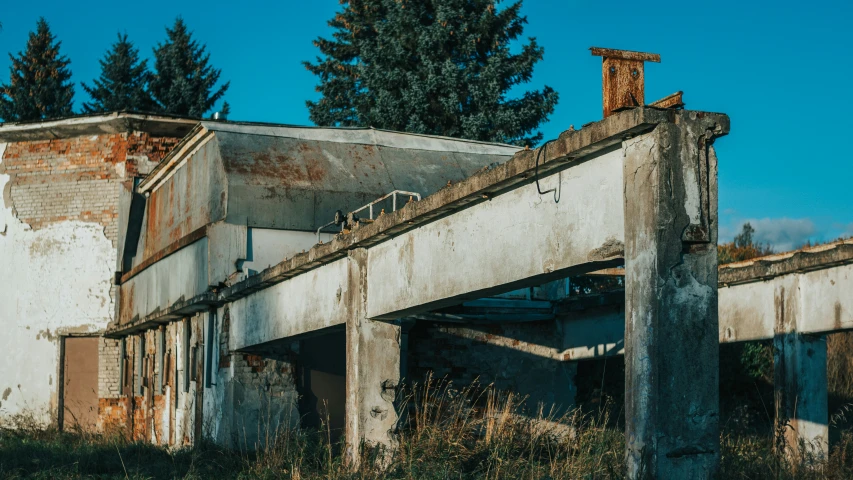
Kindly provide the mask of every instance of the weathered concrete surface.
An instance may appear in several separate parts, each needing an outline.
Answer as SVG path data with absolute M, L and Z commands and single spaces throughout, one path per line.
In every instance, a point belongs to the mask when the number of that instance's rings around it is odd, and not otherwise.
M 346 328 L 346 347 L 347 351 L 345 440 L 347 461 L 354 466 L 359 462 L 359 447 L 364 444 L 385 446 L 387 455 L 396 447 L 395 429 L 399 416 L 395 405 L 396 395 L 400 384 L 401 334 L 399 325 L 371 320 L 366 317 L 369 285 L 367 278 L 367 250 L 357 249 L 350 252 L 347 261 L 349 282 L 351 286 L 344 297 L 349 311 Z
M 462 299 L 486 296 L 492 289 L 499 288 L 505 291 L 520 282 L 529 285 L 540 283 L 549 276 L 564 276 L 573 271 L 591 271 L 620 261 L 623 253 L 622 176 L 622 151 L 615 150 L 541 179 L 540 184 L 543 190 L 555 188 L 559 191 L 560 203 L 555 203 L 551 194 L 539 195 L 534 185 L 519 188 L 393 238 L 368 250 L 368 318 L 391 319 L 458 302 Z
M 678 124 L 660 124 L 651 133 L 624 142 L 625 198 L 626 418 L 626 453 L 629 478 L 715 478 L 719 467 L 718 345 L 716 220 L 717 164 L 709 143 L 714 136 L 728 133 L 728 119 L 723 116 L 678 112 Z
M 122 261 L 122 329 L 138 329 L 198 311 L 189 302 L 246 278 L 244 262 L 265 261 L 264 269 L 312 246 L 310 232 L 332 220 L 336 210 L 352 211 L 396 188 L 429 195 L 451 181 L 459 181 L 477 170 L 505 159 L 520 149 L 513 146 L 367 129 L 305 128 L 269 125 L 202 122 L 136 187 L 136 202 L 144 214 L 128 215 L 119 242 L 125 257 L 132 257 L 129 270 Z M 167 262 L 202 235 L 208 238 L 207 278 L 211 291 L 197 290 L 173 298 L 147 288 L 176 281 L 162 277 L 133 289 L 124 288 L 140 276 L 167 275 L 171 272 L 152 270 L 150 266 Z M 272 229 L 287 229 L 289 234 L 271 235 Z M 390 199 L 387 205 L 376 205 L 377 216 L 383 207 L 391 209 Z M 256 229 L 260 235 L 258 243 L 251 236 Z M 174 308 L 184 302 L 187 311 Z M 125 201 L 123 206 L 129 210 L 133 202 Z M 181 283 L 191 282 L 194 278 L 182 278 Z M 129 313 L 124 305 L 134 306 Z
M 534 151 L 521 151 L 506 163 L 487 168 L 457 184 L 452 184 L 418 202 L 413 202 L 394 212 L 379 216 L 373 223 L 356 225 L 351 232 L 336 237 L 329 243 L 321 244 L 231 286 L 191 297 L 185 297 L 173 304 L 162 304 L 133 316 L 151 325 L 212 305 L 223 305 L 343 257 L 352 248 L 369 248 L 412 230 L 420 228 L 454 212 L 480 206 L 482 211 L 496 216 L 496 210 L 487 205 L 504 194 L 541 206 L 540 212 L 545 218 L 550 210 L 564 212 L 559 216 L 577 223 L 573 228 L 587 225 L 580 209 L 567 200 L 577 193 L 560 190 L 567 198 L 559 203 L 551 203 L 532 193 L 537 176 L 544 183 L 560 181 L 588 192 L 595 199 L 618 203 L 620 190 L 611 185 L 620 172 L 615 166 L 618 156 L 608 156 L 621 144 L 622 138 L 650 130 L 657 122 L 672 122 L 669 112 L 645 108 L 622 112 L 581 130 L 566 132 L 542 150 L 538 168 Z M 521 284 L 539 284 L 554 276 L 566 276 L 576 266 L 580 271 L 595 270 L 619 262 L 622 248 L 618 234 L 602 229 L 571 237 L 572 241 L 560 239 L 553 245 L 538 237 L 535 241 L 555 255 L 564 255 L 573 245 L 586 250 L 567 258 L 553 258 L 535 262 L 527 273 L 539 276 L 519 279 L 519 274 L 502 269 L 513 277 L 488 282 L 474 281 L 459 292 L 431 292 L 433 296 L 420 299 L 428 304 L 396 306 L 410 312 L 417 310 L 425 311 L 452 300 L 434 297 L 445 295 L 474 297 L 486 293 L 483 288 L 499 291 L 513 290 Z M 146 181 L 153 197 L 163 191 L 163 185 L 173 182 L 172 176 L 183 170 L 180 166 L 181 153 L 174 153 Z M 558 171 L 577 168 L 586 169 L 585 163 L 603 160 L 602 168 L 596 170 L 600 184 L 588 185 L 570 172 L 561 177 Z M 120 336 L 145 326 L 137 322 L 107 331 L 108 335 Z M 487 234 L 482 218 L 473 218 L 468 214 L 473 230 Z M 193 155 L 192 142 L 186 139 L 175 150 L 187 150 L 186 155 Z M 392 319 L 395 312 L 373 309 L 371 315 Z M 447 253 L 445 242 L 432 239 L 430 243 L 443 249 L 441 253 L 433 252 L 438 258 Z M 499 240 L 519 239 L 515 231 L 503 233 Z M 133 271 L 122 276 L 124 282 L 139 272 Z M 609 216 L 617 219 L 621 210 L 617 207 Z M 607 219 L 606 214 L 597 211 L 598 219 Z M 206 146 L 216 142 L 199 139 Z M 495 266 L 492 260 L 485 268 L 489 270 Z M 162 250 L 149 259 L 165 255 Z M 490 260 L 478 253 L 480 260 Z M 500 283 L 518 280 L 517 284 Z M 455 248 L 451 241 L 450 252 Z
M 112 273 L 116 253 L 112 243 L 104 233 L 104 227 L 96 223 L 72 221 L 51 224 L 35 231 L 17 218 L 7 195 L 0 194 L 0 260 L 4 274 L 0 280 L 0 323 L 3 333 L 0 337 L 0 350 L 8 360 L 0 362 L 0 418 L 21 413 L 32 413 L 37 421 L 46 424 L 56 417 L 58 403 L 60 335 L 72 333 L 91 333 L 103 330 L 111 319 L 113 305 L 110 293 Z M 0 172 L 0 192 L 6 192 L 10 176 Z M 0 171 L 7 145 L 0 142 Z
M 212 383 L 205 385 L 204 404 L 204 414 L 205 436 L 221 445 L 247 449 L 267 448 L 282 429 L 298 427 L 300 420 L 294 374 L 293 362 L 288 352 L 281 352 L 277 355 L 263 358 L 252 354 L 233 353 L 228 346 L 232 333 L 232 312 L 228 306 L 216 310 L 214 322 L 208 322 L 205 331 L 205 357 L 211 356 L 205 368 L 206 376 L 211 375 Z
M 772 339 L 779 334 L 795 333 L 816 335 L 853 330 L 853 261 L 853 240 L 843 241 L 777 254 L 748 261 L 720 266 L 718 310 L 719 314 L 719 344 Z M 574 305 L 583 302 L 579 300 L 562 307 L 558 316 L 561 322 L 565 338 L 564 353 L 568 359 L 579 360 L 623 353 L 624 333 L 623 292 L 612 292 L 583 299 L 590 305 Z M 785 322 L 781 320 L 779 307 L 783 293 L 798 305 L 801 313 Z
M 742 341 L 771 338 L 779 333 L 819 334 L 853 329 L 853 267 L 853 240 L 839 242 L 761 258 L 722 267 L 720 271 L 720 295 L 721 341 Z M 794 295 L 802 313 L 796 317 L 795 323 L 781 322 L 776 305 L 782 292 L 789 296 Z M 780 333 L 779 325 L 788 325 L 790 329 Z
M 134 323 L 159 309 L 164 305 L 171 305 L 182 300 L 191 298 L 207 291 L 209 285 L 208 274 L 208 237 L 202 237 L 201 239 L 160 260 L 120 285 L 120 299 L 121 303 L 119 325 L 125 325 Z
M 248 347 L 338 325 L 343 325 L 351 315 L 351 307 L 346 300 L 355 286 L 350 283 L 348 272 L 350 260 L 344 258 L 335 261 L 320 269 L 316 269 L 236 301 L 230 304 L 232 324 L 230 342 L 230 350 L 242 350 Z
M 243 276 L 237 280 L 242 280 L 261 271 L 279 263 L 284 260 L 309 249 L 317 243 L 317 236 L 315 232 L 307 232 L 258 228 L 248 228 L 247 234 L 250 247 L 242 264 Z M 326 242 L 330 241 L 333 235 L 328 233 L 321 233 L 321 241 Z
M 338 236 L 331 242 L 315 246 L 307 252 L 297 255 L 231 287 L 222 291 L 218 297 L 220 302 L 229 302 L 345 256 L 347 251 L 356 248 L 367 248 L 384 242 L 400 234 L 416 229 L 437 219 L 474 205 L 488 201 L 501 194 L 520 187 L 533 188 L 537 151 L 520 151 L 510 160 L 493 168 L 486 168 L 461 182 L 450 185 L 418 202 L 409 203 L 398 211 L 381 216 L 373 223 L 357 225 L 353 232 Z M 601 156 L 620 145 L 623 137 L 636 135 L 651 130 L 658 123 L 672 121 L 670 112 L 647 108 L 640 108 L 621 112 L 581 130 L 566 131 L 542 151 L 538 169 L 540 179 L 595 157 Z

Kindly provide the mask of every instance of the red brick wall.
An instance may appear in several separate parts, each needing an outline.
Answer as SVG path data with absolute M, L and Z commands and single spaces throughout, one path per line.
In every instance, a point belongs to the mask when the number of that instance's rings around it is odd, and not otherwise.
M 100 431 L 108 434 L 125 432 L 127 426 L 128 398 L 99 398 L 99 420 L 98 427 Z
M 45 140 L 8 143 L 0 169 L 11 176 L 9 184 L 12 204 L 19 219 L 35 229 L 43 228 L 54 222 L 73 220 L 98 223 L 104 226 L 107 237 L 115 242 L 117 235 L 119 184 L 137 175 L 140 163 L 159 162 L 180 139 L 168 137 L 152 137 L 145 133 L 130 133 L 83 136 L 65 139 Z

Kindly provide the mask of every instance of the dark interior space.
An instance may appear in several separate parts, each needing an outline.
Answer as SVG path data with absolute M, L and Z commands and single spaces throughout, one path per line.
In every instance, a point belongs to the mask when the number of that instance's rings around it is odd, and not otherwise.
M 296 371 L 297 375 L 296 382 L 299 395 L 299 408 L 303 427 L 328 430 L 334 441 L 343 435 L 346 392 L 346 336 L 343 330 L 300 340 L 298 359 Z

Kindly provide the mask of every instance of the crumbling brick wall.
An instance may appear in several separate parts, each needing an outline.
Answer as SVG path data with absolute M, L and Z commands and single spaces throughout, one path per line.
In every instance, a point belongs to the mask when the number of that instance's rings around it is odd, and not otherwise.
M 121 379 L 119 368 L 120 368 L 120 340 L 112 339 L 102 337 L 98 339 L 99 343 L 98 386 L 98 397 L 104 399 L 109 399 L 118 398 L 121 393 L 121 387 L 120 383 Z
M 232 392 L 221 407 L 230 410 L 222 418 L 229 423 L 217 429 L 220 433 L 216 441 L 238 447 L 252 449 L 259 447 L 266 440 L 275 438 L 275 433 L 284 427 L 298 426 L 300 414 L 297 401 L 298 396 L 295 379 L 295 358 L 297 353 L 288 348 L 273 349 L 262 356 L 228 351 L 230 328 L 230 310 L 226 307 L 218 317 L 217 333 L 213 352 L 217 377 L 215 389 L 226 390 Z
M 10 175 L 7 194 L 10 199 L 16 216 L 36 230 L 57 222 L 72 220 L 99 223 L 104 227 L 106 236 L 115 244 L 117 237 L 118 199 L 120 183 L 150 168 L 151 164 L 157 164 L 180 139 L 169 137 L 152 137 L 145 132 L 83 136 L 61 139 L 18 142 L 8 144 L 2 164 L 3 173 Z

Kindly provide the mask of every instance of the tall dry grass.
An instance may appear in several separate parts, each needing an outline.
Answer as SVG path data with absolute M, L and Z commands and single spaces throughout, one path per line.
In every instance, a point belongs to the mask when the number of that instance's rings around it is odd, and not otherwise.
M 341 445 L 333 442 L 329 428 L 314 430 L 282 427 L 256 450 L 226 450 L 204 442 L 193 449 L 170 449 L 129 441 L 121 435 L 97 435 L 84 432 L 64 433 L 21 423 L 0 428 L 0 478 L 115 478 L 356 479 L 624 479 L 624 435 L 613 427 L 612 414 L 619 409 L 607 401 L 596 412 L 583 414 L 578 411 L 559 415 L 541 408 L 535 411 L 525 410 L 525 398 L 510 392 L 499 392 L 490 385 L 473 385 L 457 388 L 449 382 L 430 379 L 401 393 L 397 404 L 402 414 L 392 450 L 362 445 L 360 466 L 354 470 L 344 463 Z M 825 460 L 807 452 L 793 461 L 778 453 L 773 436 L 726 431 L 721 437 L 721 478 L 792 479 L 853 479 L 853 433 L 845 430 Z

